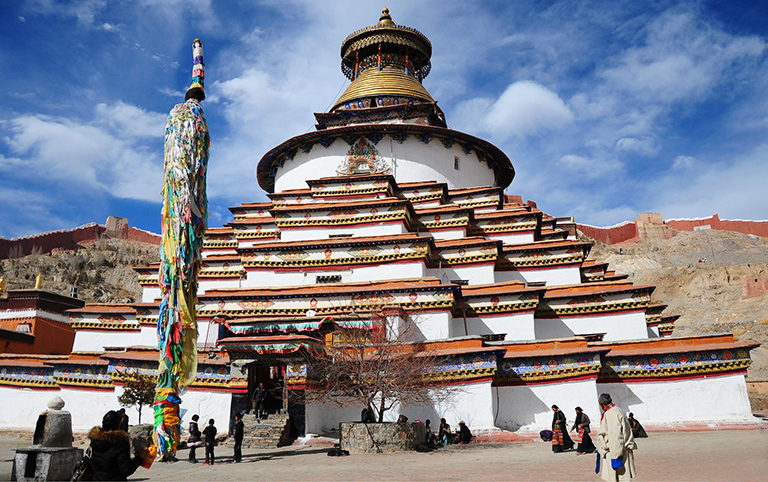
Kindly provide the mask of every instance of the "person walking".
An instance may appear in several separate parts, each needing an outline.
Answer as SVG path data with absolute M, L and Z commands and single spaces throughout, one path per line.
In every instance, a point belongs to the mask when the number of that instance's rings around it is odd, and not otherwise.
M 264 388 L 264 384 L 260 382 L 258 386 L 254 391 L 253 396 L 253 403 L 254 413 L 257 417 L 257 419 L 261 419 L 263 415 L 264 411 L 264 403 L 266 396 L 266 389 Z
M 189 448 L 189 463 L 199 463 L 196 459 L 196 448 L 204 444 L 203 443 L 201 437 L 202 434 L 200 430 L 198 425 L 199 415 L 195 414 L 194 413 L 188 427 L 189 438 L 187 444 Z
M 132 475 L 142 462 L 142 456 L 131 457 L 130 442 L 129 434 L 120 429 L 121 417 L 120 412 L 110 411 L 104 415 L 101 426 L 94 427 L 89 434 L 91 453 L 91 459 L 92 481 L 126 481 L 128 476 Z
M 204 437 L 205 441 L 205 455 L 206 459 L 203 465 L 214 465 L 215 458 L 214 453 L 214 449 L 216 441 L 215 438 L 217 433 L 217 429 L 214 425 L 214 419 L 210 419 L 208 426 L 204 429 L 202 433 Z
M 602 480 L 609 482 L 628 481 L 636 475 L 634 462 L 633 451 L 637 448 L 630 424 L 621 409 L 615 406 L 609 394 L 604 393 L 599 396 L 598 401 L 602 412 L 601 421 L 596 440 L 596 446 L 599 453 L 600 467 L 600 473 Z
M 242 419 L 242 415 L 238 413 L 239 414 L 235 414 L 234 435 L 234 462 L 239 463 L 242 458 L 242 442 L 244 434 L 244 423 Z
M 552 451 L 555 453 L 560 453 L 573 449 L 573 443 L 568 434 L 566 422 L 566 418 L 562 411 L 560 411 L 557 405 L 552 405 L 552 409 L 554 413 L 552 424 Z
M 576 431 L 577 455 L 593 453 L 596 449 L 590 435 L 591 428 L 590 427 L 590 418 L 585 414 L 581 408 L 577 406 L 575 409 L 576 413 L 576 417 L 571 431 Z

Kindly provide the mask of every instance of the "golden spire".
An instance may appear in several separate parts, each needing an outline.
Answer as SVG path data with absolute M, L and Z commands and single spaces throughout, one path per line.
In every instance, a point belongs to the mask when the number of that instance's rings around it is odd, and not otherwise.
M 41 289 L 42 285 L 43 278 L 41 273 L 40 272 L 37 276 L 34 289 L 38 290 Z
M 382 11 L 382 14 L 379 20 L 378 25 L 379 26 L 395 26 L 395 24 L 392 20 L 391 16 L 389 14 L 389 9 L 385 7 Z

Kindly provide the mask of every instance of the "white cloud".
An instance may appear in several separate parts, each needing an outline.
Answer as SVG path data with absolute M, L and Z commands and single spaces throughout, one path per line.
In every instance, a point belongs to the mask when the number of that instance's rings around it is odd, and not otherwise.
M 561 157 L 557 165 L 573 173 L 578 173 L 582 179 L 591 179 L 606 178 L 615 175 L 620 172 L 623 167 L 619 161 L 612 159 L 605 160 L 597 159 L 590 159 L 576 155 L 569 154 Z
M 162 150 L 158 150 L 156 144 L 161 144 L 163 132 L 161 124 L 157 142 L 148 147 L 136 141 L 149 135 L 149 118 L 158 117 L 121 103 L 113 106 L 116 116 L 112 118 L 103 116 L 109 109 L 105 106 L 97 110 L 97 121 L 92 125 L 68 119 L 37 115 L 20 116 L 10 121 L 9 135 L 4 139 L 14 156 L 11 163 L 19 167 L 15 174 L 18 178 L 55 180 L 68 186 L 80 186 L 101 191 L 118 198 L 156 201 L 162 180 Z M 113 134 L 113 130 L 120 130 L 120 136 Z
M 160 137 L 164 135 L 164 127 L 167 115 L 153 112 L 148 112 L 138 107 L 126 104 L 120 100 L 111 105 L 102 103 L 95 105 L 96 121 L 110 127 L 113 134 L 119 137 L 127 138 L 130 137 Z
M 574 116 L 572 112 L 562 99 L 555 93 L 544 87 L 532 81 L 519 81 L 509 85 L 496 101 L 480 98 L 472 99 L 464 103 L 459 109 L 462 114 L 470 119 L 475 118 L 483 130 L 501 139 L 506 139 L 513 136 L 522 138 L 561 128 L 573 121 Z
M 678 170 L 691 168 L 695 164 L 696 160 L 695 158 L 690 156 L 679 155 L 673 160 L 672 168 Z
M 723 80 L 724 76 L 729 69 L 738 67 L 739 63 L 762 54 L 766 48 L 765 41 L 755 36 L 734 36 L 703 23 L 696 12 L 686 11 L 668 11 L 661 15 L 646 28 L 645 43 L 638 47 L 628 48 L 615 60 L 614 65 L 603 69 L 600 75 L 616 90 L 625 92 L 643 101 L 655 103 L 669 103 L 687 99 L 692 100 L 702 96 Z
M 732 158 L 727 162 L 721 162 L 704 165 L 697 164 L 697 168 L 683 171 L 675 171 L 655 183 L 654 188 L 656 202 L 650 207 L 655 211 L 662 212 L 665 218 L 682 217 L 703 217 L 718 213 L 721 218 L 765 220 L 766 216 L 765 207 L 768 201 L 765 189 L 765 181 L 768 177 L 768 144 L 764 144 L 751 151 Z
M 18 17 L 18 18 L 20 22 L 25 23 L 23 22 L 27 22 L 26 21 L 25 17 L 21 16 Z
M 624 137 L 617 140 L 615 150 L 620 151 L 633 152 L 641 155 L 650 156 L 658 153 L 659 149 L 653 139 L 648 138 L 640 139 L 632 137 Z

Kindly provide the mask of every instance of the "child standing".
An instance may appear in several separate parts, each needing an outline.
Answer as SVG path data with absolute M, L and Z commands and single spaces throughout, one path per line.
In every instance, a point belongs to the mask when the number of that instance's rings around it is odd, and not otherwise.
M 214 454 L 215 438 L 217 433 L 217 429 L 214 425 L 214 419 L 210 419 L 208 426 L 204 429 L 202 433 L 205 438 L 205 461 L 204 465 L 214 465 Z

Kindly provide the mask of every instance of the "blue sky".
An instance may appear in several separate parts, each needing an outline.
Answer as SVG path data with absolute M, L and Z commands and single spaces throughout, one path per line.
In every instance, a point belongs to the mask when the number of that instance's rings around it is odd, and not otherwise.
M 0 88 L 0 237 L 16 237 L 103 221 L 110 215 L 128 217 L 130 225 L 159 233 L 164 121 L 172 106 L 181 101 L 191 79 L 191 40 L 201 37 L 205 50 L 207 100 L 203 104 L 213 140 L 208 178 L 211 227 L 231 221 L 227 207 L 266 199 L 255 178 L 256 164 L 265 152 L 289 138 L 314 129 L 313 113 L 327 111 L 348 82 L 340 72 L 339 47 L 350 32 L 375 23 L 386 5 L 396 23 L 420 29 L 433 43 L 432 73 L 423 83 L 445 112 L 449 126 L 489 140 L 506 152 L 518 172 L 508 192 L 535 201 L 543 211 L 593 225 L 609 225 L 633 218 L 637 213 L 661 211 L 665 218 L 710 216 L 716 212 L 728 219 L 768 219 L 768 4 L 757 1 L 575 1 L 553 2 L 493 1 L 243 1 L 165 0 L 105 1 L 5 0 L 0 3 Z

